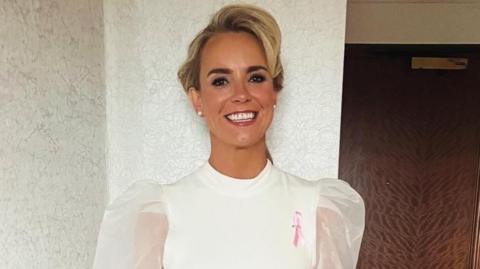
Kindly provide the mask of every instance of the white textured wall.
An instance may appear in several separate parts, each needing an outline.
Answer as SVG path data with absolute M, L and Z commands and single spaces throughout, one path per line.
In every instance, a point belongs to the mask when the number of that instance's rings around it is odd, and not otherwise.
M 185 57 L 188 43 L 199 30 L 206 25 L 211 14 L 229 1 L 208 0 L 204 1 L 178 0 L 174 1 L 105 0 L 105 21 L 108 155 L 108 176 L 111 198 L 115 197 L 130 183 L 139 179 L 150 179 L 163 182 L 176 180 L 202 164 L 208 157 L 209 145 L 206 127 L 191 109 L 176 77 L 176 70 Z M 321 176 L 337 177 L 342 76 L 346 2 L 335 0 L 267 1 L 247 1 L 259 5 L 272 12 L 279 22 L 284 36 L 283 53 L 286 75 L 285 87 L 281 95 L 276 116 L 269 138 L 270 149 L 276 164 L 283 169 L 308 178 L 317 178 Z
M 347 22 L 346 43 L 352 43 L 423 44 L 480 44 L 480 0 L 349 0 L 347 15 Z
M 195 169 L 207 159 L 209 150 L 208 135 L 204 123 L 194 115 L 176 78 L 176 70 L 185 57 L 187 45 L 197 31 L 207 23 L 209 15 L 230 1 L 186 1 L 96 0 L 51 1 L 3 1 L 0 7 L 0 214 L 0 268 L 89 268 L 92 262 L 97 232 L 107 195 L 113 198 L 132 181 L 145 178 L 160 181 L 173 181 Z M 270 148 L 277 165 L 289 171 L 308 178 L 337 176 L 345 12 L 345 1 L 265 1 L 252 2 L 271 11 L 278 20 L 284 34 L 283 51 L 286 74 L 286 81 L 269 139 Z
M 103 211 L 106 193 L 105 180 L 105 103 L 103 73 L 104 54 L 103 49 L 102 0 L 40 1 L 13 1 L 7 0 L 0 3 L 0 203 L 0 269 L 31 269 L 90 268 L 92 262 L 98 225 Z

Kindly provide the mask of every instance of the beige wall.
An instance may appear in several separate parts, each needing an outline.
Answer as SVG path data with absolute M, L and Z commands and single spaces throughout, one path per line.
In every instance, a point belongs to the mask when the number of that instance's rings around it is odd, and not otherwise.
M 420 44 L 424 43 L 437 44 L 480 44 L 480 0 L 417 0 L 413 1 L 409 0 L 350 0 L 348 4 L 346 43 L 382 43 L 405 44 Z
M 47 1 L 2 1 L 0 5 L 0 211 L 0 269 L 36 269 L 91 268 L 97 231 L 106 198 L 105 163 L 105 98 L 103 78 L 103 45 L 102 0 L 51 0 Z

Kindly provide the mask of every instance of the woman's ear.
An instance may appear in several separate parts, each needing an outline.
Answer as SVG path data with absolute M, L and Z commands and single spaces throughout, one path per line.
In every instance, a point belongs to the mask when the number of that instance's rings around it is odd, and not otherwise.
M 200 91 L 198 90 L 194 87 L 190 87 L 188 90 L 188 96 L 193 107 L 196 112 L 203 112 L 202 109 L 201 98 Z

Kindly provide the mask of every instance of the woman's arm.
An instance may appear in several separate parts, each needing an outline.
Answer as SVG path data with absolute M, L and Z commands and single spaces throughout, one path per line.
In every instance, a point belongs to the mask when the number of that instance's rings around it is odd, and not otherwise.
M 104 216 L 98 236 L 96 252 L 93 269 L 161 269 L 163 254 L 163 247 L 168 229 L 168 225 L 165 202 L 163 198 L 163 188 L 160 184 L 142 181 L 134 184 L 106 208 Z
M 346 182 L 336 179 L 327 179 L 319 181 L 320 189 L 320 194 L 317 207 L 316 223 L 316 246 L 317 252 L 315 269 L 355 269 L 362 239 L 364 227 L 364 219 L 365 212 L 363 200 L 356 191 L 351 188 Z
M 168 230 L 168 221 L 166 215 L 164 214 L 154 212 L 144 211 L 139 214 L 137 223 L 135 228 L 134 251 L 134 269 L 162 269 L 163 259 L 164 245 Z

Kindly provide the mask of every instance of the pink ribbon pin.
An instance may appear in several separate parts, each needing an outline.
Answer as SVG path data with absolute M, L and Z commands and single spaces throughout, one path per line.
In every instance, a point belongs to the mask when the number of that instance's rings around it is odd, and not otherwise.
M 294 233 L 293 244 L 296 248 L 297 247 L 304 244 L 304 239 L 302 231 L 302 213 L 296 210 L 293 219 L 293 223 L 292 227 L 294 227 Z

